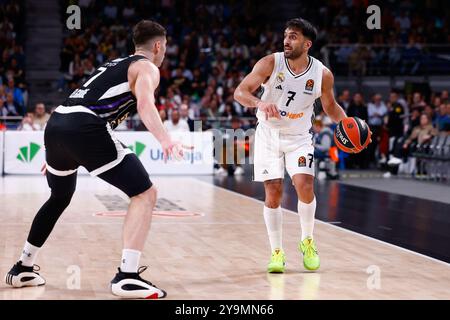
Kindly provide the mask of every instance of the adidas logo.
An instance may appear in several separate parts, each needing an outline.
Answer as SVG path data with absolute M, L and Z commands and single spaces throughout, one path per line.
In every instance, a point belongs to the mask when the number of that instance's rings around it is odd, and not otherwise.
M 264 174 L 268 174 L 268 172 L 269 171 L 265 170 L 261 173 Z
M 146 145 L 138 141 L 136 141 L 134 145 L 135 146 L 131 145 L 127 147 L 132 151 L 139 157 L 143 152 L 146 147 Z
M 28 252 L 27 253 L 24 249 L 22 253 L 28 257 L 31 257 L 32 254 Z
M 283 90 L 283 89 L 281 85 L 279 85 L 275 87 L 277 88 L 275 89 Z
M 41 148 L 42 147 L 38 144 L 32 142 L 27 146 L 21 147 L 18 154 L 16 158 L 20 161 L 23 162 L 28 163 L 32 161 Z

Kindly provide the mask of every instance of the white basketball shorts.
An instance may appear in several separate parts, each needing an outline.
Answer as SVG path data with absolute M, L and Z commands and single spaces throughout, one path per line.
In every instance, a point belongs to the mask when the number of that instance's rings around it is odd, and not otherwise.
M 291 135 L 286 133 L 282 133 L 278 130 L 269 128 L 261 124 L 258 124 L 255 135 L 254 154 L 254 181 L 263 181 L 284 178 L 286 169 L 291 178 L 296 174 L 305 174 L 314 175 L 314 148 L 311 134 L 301 135 Z

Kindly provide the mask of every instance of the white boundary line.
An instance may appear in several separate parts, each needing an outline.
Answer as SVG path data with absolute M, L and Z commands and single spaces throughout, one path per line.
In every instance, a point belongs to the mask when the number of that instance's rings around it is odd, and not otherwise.
M 336 225 L 325 222 L 320 220 L 316 218 L 315 221 L 321 223 L 330 227 L 338 229 L 354 235 L 357 235 L 366 239 L 374 241 L 391 247 L 396 248 L 405 252 L 419 256 L 441 264 L 445 266 L 450 267 L 450 263 L 440 260 L 431 257 L 399 246 L 377 239 L 355 232 Z M 193 180 L 198 181 L 204 184 L 215 187 L 241 197 L 255 201 L 260 203 L 264 203 L 263 201 L 241 194 L 231 190 L 229 190 L 223 187 L 217 186 L 212 183 L 207 182 L 199 179 L 191 178 Z M 298 213 L 288 209 L 282 208 L 282 210 L 292 214 L 298 215 Z

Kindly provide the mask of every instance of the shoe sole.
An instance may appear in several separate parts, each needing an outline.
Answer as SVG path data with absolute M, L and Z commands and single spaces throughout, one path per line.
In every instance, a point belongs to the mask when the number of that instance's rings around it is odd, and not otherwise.
M 285 271 L 285 267 L 271 267 L 273 268 L 268 268 L 267 271 L 269 273 L 284 273 Z
M 162 296 L 159 296 L 157 292 L 144 292 L 147 290 L 133 290 L 129 291 L 122 288 L 123 285 L 119 283 L 114 284 L 110 284 L 110 289 L 112 294 L 123 299 L 162 299 L 166 297 L 167 296 L 167 292 L 161 289 L 155 287 L 155 289 L 159 290 L 162 292 Z
M 5 283 L 9 286 L 15 288 L 35 287 L 37 287 L 44 286 L 46 283 L 45 279 L 43 279 L 42 277 L 40 278 L 44 280 L 44 282 L 36 285 L 34 284 L 24 284 L 19 286 L 14 284 L 18 283 L 15 281 L 13 281 L 18 275 L 7 273 L 4 279 Z
M 309 271 L 315 271 L 319 269 L 320 268 L 320 264 L 317 268 L 310 268 L 304 264 L 303 263 L 304 268 Z

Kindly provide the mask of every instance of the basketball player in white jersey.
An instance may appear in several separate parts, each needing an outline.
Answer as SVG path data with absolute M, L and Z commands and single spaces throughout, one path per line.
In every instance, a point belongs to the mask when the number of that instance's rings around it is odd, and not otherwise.
M 303 254 L 303 266 L 309 270 L 318 270 L 320 262 L 313 236 L 314 219 L 316 207 L 316 201 L 314 193 L 314 149 L 311 130 L 314 113 L 313 106 L 316 99 L 320 98 L 324 111 L 333 121 L 338 122 L 346 117 L 344 110 L 337 104 L 333 91 L 333 75 L 320 61 L 307 54 L 316 38 L 317 32 L 310 22 L 298 17 L 287 22 L 284 34 L 284 52 L 278 52 L 264 57 L 256 63 L 251 73 L 247 75 L 236 89 L 234 96 L 237 101 L 247 107 L 257 108 L 258 123 L 255 136 L 254 159 L 254 180 L 264 182 L 265 194 L 264 217 L 269 237 L 272 253 L 268 268 L 269 273 L 282 273 L 285 269 L 285 256 L 282 245 L 282 213 L 280 205 L 282 197 L 284 170 L 286 169 L 291 178 L 298 197 L 298 209 L 301 225 L 301 237 L 298 248 Z M 260 100 L 253 94 L 261 85 L 264 90 Z

